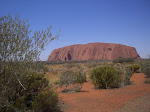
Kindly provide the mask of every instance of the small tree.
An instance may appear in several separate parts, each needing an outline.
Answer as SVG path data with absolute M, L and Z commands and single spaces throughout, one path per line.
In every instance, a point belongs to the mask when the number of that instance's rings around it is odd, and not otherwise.
M 16 17 L 13 19 L 10 14 L 7 16 L 2 16 L 0 19 L 0 111 L 2 112 L 9 111 L 13 112 L 18 106 L 18 102 L 24 102 L 26 108 L 30 107 L 35 97 L 38 93 L 39 89 L 45 86 L 45 82 L 44 84 L 45 79 L 43 79 L 42 75 L 38 75 L 37 70 L 38 63 L 40 54 L 44 49 L 47 44 L 58 37 L 60 33 L 57 33 L 54 37 L 51 32 L 52 26 L 51 26 L 45 30 L 33 32 L 33 36 L 29 36 L 31 35 L 31 31 L 29 29 L 29 25 L 28 25 L 26 20 L 20 20 L 20 18 Z

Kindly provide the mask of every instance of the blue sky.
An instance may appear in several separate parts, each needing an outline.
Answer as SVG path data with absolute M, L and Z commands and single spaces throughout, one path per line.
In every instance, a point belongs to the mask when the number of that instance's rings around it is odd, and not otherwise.
M 150 53 L 150 0 L 0 0 L 1 5 L 0 10 L 0 16 L 4 16 L 10 13 L 13 17 L 15 14 L 20 15 L 21 19 L 28 19 L 29 21 L 30 27 L 32 31 L 40 30 L 42 29 L 46 29 L 48 26 L 53 25 L 53 32 L 55 33 L 61 29 L 61 35 L 58 40 L 54 40 L 47 46 L 45 51 L 43 51 L 40 57 L 41 60 L 47 60 L 50 53 L 54 49 L 74 44 L 83 44 L 95 42 L 116 43 L 122 44 L 130 46 L 135 47 L 142 58 L 147 58 Z

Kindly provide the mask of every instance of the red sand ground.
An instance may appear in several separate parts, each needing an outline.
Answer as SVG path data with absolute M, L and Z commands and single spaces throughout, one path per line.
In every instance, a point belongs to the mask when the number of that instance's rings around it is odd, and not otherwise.
M 134 81 L 134 85 L 131 85 L 123 88 L 117 89 L 100 90 L 96 90 L 94 89 L 94 85 L 90 82 L 84 83 L 83 88 L 82 90 L 86 92 L 72 93 L 60 93 L 60 97 L 61 97 L 64 103 L 68 105 L 67 108 L 64 109 L 64 112 L 111 112 L 117 110 L 122 107 L 127 103 L 134 100 L 135 99 L 145 95 L 150 94 L 150 85 L 148 84 L 144 84 L 145 76 L 145 75 L 141 73 L 137 73 L 132 76 L 131 81 Z

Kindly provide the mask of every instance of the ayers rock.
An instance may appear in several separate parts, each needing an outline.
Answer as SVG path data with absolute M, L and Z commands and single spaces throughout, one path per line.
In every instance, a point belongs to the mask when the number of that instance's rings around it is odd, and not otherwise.
M 100 43 L 96 42 L 98 43 L 94 43 L 82 44 L 72 45 L 60 48 L 53 50 L 48 59 L 48 61 L 59 60 L 63 60 L 61 61 L 68 60 L 111 60 L 119 58 L 140 58 L 140 57 L 137 52 L 135 48 L 133 47 L 128 46 L 119 44 L 109 43 Z

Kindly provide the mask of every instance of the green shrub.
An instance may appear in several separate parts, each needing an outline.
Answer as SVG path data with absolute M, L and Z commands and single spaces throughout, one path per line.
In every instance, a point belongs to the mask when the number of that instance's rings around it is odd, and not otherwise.
M 58 93 L 51 89 L 46 89 L 42 91 L 41 91 L 35 99 L 33 103 L 32 104 L 33 110 L 36 112 L 58 112 L 59 110 L 58 101 L 59 103 L 58 94 Z
M 130 62 L 134 62 L 136 60 L 133 58 L 117 58 L 119 59 L 115 59 L 114 58 L 113 63 L 121 63 L 125 62 L 129 63 Z
M 146 78 L 148 79 L 144 79 L 146 80 L 144 81 L 146 84 L 150 84 L 150 78 Z
M 100 89 L 100 88 L 102 89 L 115 88 L 119 87 L 119 85 L 121 81 L 121 76 L 117 70 L 113 67 L 107 66 L 102 67 L 95 68 L 91 71 L 91 75 L 92 81 L 95 86 L 96 89 Z
M 134 64 L 127 67 L 130 68 L 132 70 L 133 68 L 134 71 L 132 72 L 138 72 L 136 71 L 140 69 L 140 65 Z
M 142 71 L 145 75 L 150 75 L 150 59 L 148 60 L 144 61 L 146 62 L 141 63 Z

